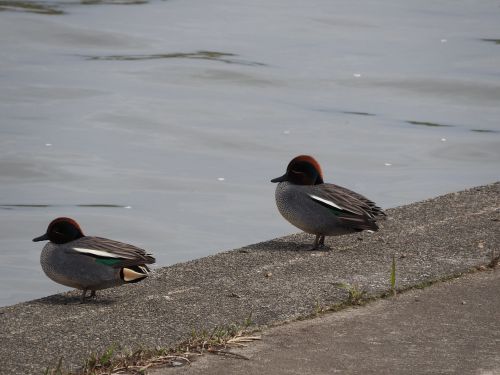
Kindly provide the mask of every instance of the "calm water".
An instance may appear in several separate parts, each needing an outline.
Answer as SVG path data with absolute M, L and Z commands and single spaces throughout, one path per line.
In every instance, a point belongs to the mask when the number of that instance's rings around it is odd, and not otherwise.
M 45 277 L 39 267 L 40 244 L 30 240 L 44 232 L 50 220 L 61 215 L 77 218 L 86 233 L 113 238 L 146 248 L 155 253 L 159 267 L 291 233 L 297 230 L 280 217 L 274 205 L 274 186 L 268 180 L 282 174 L 288 161 L 298 153 L 311 153 L 321 161 L 328 180 L 362 192 L 386 208 L 497 180 L 500 169 L 500 6 L 497 1 L 331 1 L 263 1 L 207 0 L 50 2 L 0 1 L 0 305 L 6 305 L 66 290 Z

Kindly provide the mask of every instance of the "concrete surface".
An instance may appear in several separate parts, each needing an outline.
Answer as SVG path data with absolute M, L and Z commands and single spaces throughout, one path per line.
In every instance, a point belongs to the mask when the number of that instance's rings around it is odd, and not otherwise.
M 149 375 L 167 375 L 274 374 L 363 374 L 459 374 L 500 375 L 500 270 L 471 274 L 452 281 L 437 284 L 422 290 L 413 290 L 393 298 L 379 300 L 362 307 L 348 309 L 309 320 L 296 322 L 267 330 L 262 334 L 262 341 L 255 341 L 245 348 L 230 350 L 249 358 L 247 360 L 211 355 L 205 355 L 190 365 L 180 368 L 165 368 L 152 370 Z
M 307 251 L 313 239 L 311 235 L 297 234 L 157 270 L 155 274 L 142 283 L 101 291 L 97 299 L 82 305 L 78 303 L 79 292 L 56 295 L 0 309 L 0 373 L 5 374 L 38 374 L 49 365 L 55 365 L 61 356 L 67 368 L 77 368 L 92 351 L 100 351 L 114 343 L 133 348 L 141 346 L 171 346 L 189 336 L 193 329 L 211 329 L 217 325 L 241 322 L 251 314 L 256 325 L 268 325 L 294 319 L 314 312 L 317 306 L 328 306 L 346 301 L 349 295 L 341 283 L 353 284 L 374 296 L 382 295 L 390 289 L 391 257 L 396 254 L 398 288 L 406 288 L 459 274 L 490 262 L 492 251 L 500 249 L 500 182 L 389 210 L 389 219 L 381 224 L 381 230 L 374 234 L 351 235 L 326 239 L 331 251 Z

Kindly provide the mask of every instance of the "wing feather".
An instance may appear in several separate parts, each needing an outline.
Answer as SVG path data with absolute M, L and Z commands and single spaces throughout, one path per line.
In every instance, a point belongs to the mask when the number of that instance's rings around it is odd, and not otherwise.
M 343 187 L 337 185 L 324 183 L 326 184 L 313 185 L 313 194 L 308 194 L 315 202 L 325 207 L 330 208 L 344 226 L 359 230 L 372 230 L 376 231 L 378 228 L 376 221 L 379 216 L 385 216 L 384 211 L 372 201 L 360 194 Z
M 79 254 L 102 259 L 111 259 L 116 261 L 112 263 L 112 267 L 117 268 L 139 265 L 145 266 L 147 264 L 151 264 L 155 262 L 155 258 L 144 250 L 135 246 L 128 244 L 100 237 L 85 236 L 75 241 L 71 249 Z

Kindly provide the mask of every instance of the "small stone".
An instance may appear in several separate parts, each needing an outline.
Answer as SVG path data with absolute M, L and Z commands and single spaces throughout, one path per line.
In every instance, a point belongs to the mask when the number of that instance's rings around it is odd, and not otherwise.
M 462 301 L 461 303 L 462 305 L 466 305 L 466 301 Z
M 484 247 L 484 241 L 483 243 L 482 241 L 478 243 L 478 248 L 483 249 Z
M 407 257 L 408 256 L 404 253 L 403 252 L 400 256 L 400 259 L 403 259 Z
M 231 293 L 227 296 L 237 298 L 241 298 L 241 296 L 236 293 L 233 292 Z
M 272 274 L 271 272 L 267 272 L 265 275 L 265 277 L 269 278 L 270 276 L 271 278 Z

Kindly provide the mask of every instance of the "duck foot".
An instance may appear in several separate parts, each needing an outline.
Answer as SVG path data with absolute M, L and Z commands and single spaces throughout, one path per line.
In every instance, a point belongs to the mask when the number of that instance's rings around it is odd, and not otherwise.
M 325 235 L 316 235 L 316 237 L 312 247 L 311 250 L 328 249 L 330 248 L 324 244 L 325 239 Z
M 81 296 L 81 304 L 85 303 L 86 295 L 86 294 L 89 289 L 84 289 Z M 95 290 L 91 290 L 91 292 L 88 298 L 92 298 L 96 296 L 96 292 Z

